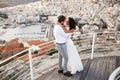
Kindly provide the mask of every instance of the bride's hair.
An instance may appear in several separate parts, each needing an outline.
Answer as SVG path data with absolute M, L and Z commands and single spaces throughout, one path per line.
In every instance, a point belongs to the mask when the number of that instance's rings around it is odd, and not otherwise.
M 74 19 L 70 17 L 68 19 L 69 27 L 70 31 L 72 29 L 76 29 L 76 23 Z

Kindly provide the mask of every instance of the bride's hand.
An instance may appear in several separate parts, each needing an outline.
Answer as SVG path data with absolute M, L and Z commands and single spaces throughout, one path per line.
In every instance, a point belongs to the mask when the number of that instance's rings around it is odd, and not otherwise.
M 68 31 L 65 25 L 62 25 L 62 27 L 65 33 L 69 32 Z
M 65 33 L 73 33 L 74 31 L 74 29 L 68 30 L 64 24 L 59 24 L 63 29 Z
M 74 29 L 68 30 L 67 30 L 66 26 L 63 25 L 62 27 L 65 33 L 73 33 L 74 31 Z

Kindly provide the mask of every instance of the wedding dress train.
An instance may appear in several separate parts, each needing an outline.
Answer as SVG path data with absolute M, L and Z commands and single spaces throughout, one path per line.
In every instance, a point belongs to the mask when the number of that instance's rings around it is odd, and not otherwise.
M 75 74 L 78 70 L 79 72 L 83 70 L 83 65 L 81 61 L 80 57 L 75 45 L 74 44 L 71 38 L 69 37 L 67 40 L 66 47 L 67 45 L 68 59 L 69 59 L 68 62 L 68 68 L 71 72 L 71 74 Z

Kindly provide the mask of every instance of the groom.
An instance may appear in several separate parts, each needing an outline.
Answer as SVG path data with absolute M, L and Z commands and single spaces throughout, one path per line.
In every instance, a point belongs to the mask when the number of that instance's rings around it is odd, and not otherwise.
M 64 75 L 69 77 L 73 75 L 68 71 L 67 67 L 68 65 L 68 55 L 66 46 L 66 42 L 68 37 L 66 33 L 64 31 L 62 27 L 62 25 L 63 27 L 66 21 L 66 17 L 62 15 L 60 15 L 59 17 L 58 15 L 58 20 L 56 26 L 55 24 L 54 29 L 53 33 L 54 31 L 54 35 L 56 43 L 56 44 L 59 54 L 58 70 L 58 73 L 63 73 Z M 62 59 L 64 59 L 64 69 L 62 66 Z

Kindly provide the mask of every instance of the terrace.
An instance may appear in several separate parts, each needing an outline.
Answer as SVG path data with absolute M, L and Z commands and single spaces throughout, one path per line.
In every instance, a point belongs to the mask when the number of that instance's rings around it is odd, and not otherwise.
M 79 44 L 80 45 L 76 45 L 78 50 L 84 66 L 84 70 L 81 72 L 79 72 L 71 77 L 66 77 L 62 75 L 57 73 L 57 58 L 58 60 L 57 54 L 52 54 L 57 52 L 54 51 L 48 52 L 42 55 L 36 54 L 37 56 L 33 57 L 35 54 L 30 55 L 32 54 L 30 53 L 34 53 L 34 49 L 36 50 L 38 49 L 34 46 L 31 46 L 31 47 L 6 59 L 6 60 L 1 61 L 0 64 L 2 64 L 7 61 L 21 54 L 25 51 L 28 51 L 29 57 L 28 57 L 30 61 L 27 61 L 20 58 L 14 58 L 14 60 L 10 62 L 5 65 L 0 67 L 0 73 L 1 79 L 7 79 L 11 80 L 16 79 L 20 79 L 24 80 L 24 79 L 28 80 L 32 79 L 30 80 L 108 80 L 111 74 L 116 68 L 120 66 L 120 61 L 119 63 L 120 58 L 119 54 L 120 50 L 119 41 L 118 36 L 119 38 L 119 34 L 117 34 L 114 38 L 114 40 L 117 42 L 110 43 L 101 43 L 97 44 L 98 37 L 100 38 L 104 38 L 102 37 L 101 37 L 95 33 L 94 34 L 88 35 L 83 35 L 79 37 L 81 39 L 74 40 L 75 44 Z M 45 44 L 48 44 L 55 41 L 52 41 L 37 45 L 40 46 L 40 49 L 44 49 L 45 47 L 47 48 L 48 46 L 50 46 Z M 112 34 L 111 36 L 109 32 L 106 39 L 103 39 L 104 42 L 108 42 L 108 38 L 110 38 L 114 35 Z M 38 48 L 39 53 L 41 52 Z M 115 76 L 116 75 L 117 77 L 117 74 L 113 75 Z M 54 50 L 54 47 L 50 47 L 53 48 Z M 113 33 L 116 34 L 116 33 L 117 32 Z M 42 45 L 47 45 L 44 46 Z M 51 55 L 48 54 L 50 53 Z M 112 80 L 114 79 L 109 79 Z M 92 46 L 91 44 L 92 42 Z M 31 50 L 32 48 L 32 52 Z M 83 43 L 84 42 L 86 43 Z M 107 44 L 109 45 L 106 45 Z

